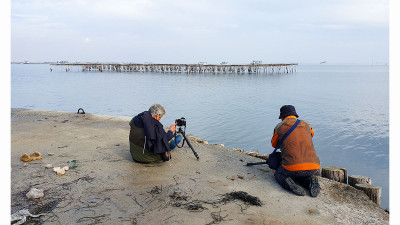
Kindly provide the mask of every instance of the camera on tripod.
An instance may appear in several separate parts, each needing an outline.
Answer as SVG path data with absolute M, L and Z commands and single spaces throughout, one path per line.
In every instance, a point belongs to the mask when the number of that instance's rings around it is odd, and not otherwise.
M 178 128 L 176 129 L 174 134 L 175 142 L 176 144 L 176 135 L 178 134 L 182 134 L 183 138 L 184 138 L 181 146 L 179 146 L 177 145 L 178 148 L 182 148 L 185 142 L 185 140 L 191 149 L 193 153 L 197 159 L 198 161 L 199 159 L 199 157 L 191 144 L 185 134 L 186 126 L 186 119 L 183 117 L 179 118 L 181 119 L 176 119 L 175 121 L 176 125 Z M 184 129 L 181 128 L 183 127 Z
M 176 126 L 186 126 L 186 119 L 183 117 L 179 118 L 181 119 L 177 119 L 175 120 Z

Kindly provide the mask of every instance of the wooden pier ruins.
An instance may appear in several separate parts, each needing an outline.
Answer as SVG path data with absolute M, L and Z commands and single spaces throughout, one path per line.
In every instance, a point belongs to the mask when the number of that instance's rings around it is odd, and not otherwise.
M 230 65 L 223 63 L 220 65 L 210 65 L 205 63 L 191 64 L 137 64 L 129 63 L 125 64 L 117 63 L 62 63 L 50 64 L 50 69 L 52 72 L 52 66 L 64 66 L 67 73 L 73 67 L 81 67 L 82 72 L 89 71 L 97 71 L 101 72 L 105 71 L 120 72 L 144 72 L 167 73 L 225 73 L 248 74 L 271 74 L 292 73 L 296 72 L 297 63 L 283 64 L 261 64 L 252 62 L 252 64 L 242 65 Z
M 321 170 L 321 176 L 337 182 L 347 184 L 357 189 L 364 191 L 365 194 L 375 203 L 379 206 L 381 205 L 381 199 L 382 189 L 381 187 L 372 185 L 372 179 L 368 177 L 357 175 L 347 175 L 347 169 L 339 167 L 323 167 Z

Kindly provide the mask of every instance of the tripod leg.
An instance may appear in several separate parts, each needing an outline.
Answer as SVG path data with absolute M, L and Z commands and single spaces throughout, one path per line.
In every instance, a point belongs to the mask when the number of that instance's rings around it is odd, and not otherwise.
M 246 166 L 250 166 L 263 164 L 267 164 L 267 161 L 263 162 L 259 162 L 251 163 L 247 163 Z
M 184 133 L 182 133 L 182 134 L 184 138 L 184 141 L 185 139 L 187 143 L 191 149 L 193 153 L 197 159 L 198 161 L 199 159 L 199 157 L 196 152 L 192 146 L 190 142 Z

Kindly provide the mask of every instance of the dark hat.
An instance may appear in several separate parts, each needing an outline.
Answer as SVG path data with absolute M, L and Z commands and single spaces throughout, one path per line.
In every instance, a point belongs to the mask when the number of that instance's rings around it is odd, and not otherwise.
M 295 107 L 292 105 L 285 105 L 280 108 L 280 114 L 279 119 L 286 118 L 284 117 L 290 116 L 294 116 L 299 117 L 296 112 Z

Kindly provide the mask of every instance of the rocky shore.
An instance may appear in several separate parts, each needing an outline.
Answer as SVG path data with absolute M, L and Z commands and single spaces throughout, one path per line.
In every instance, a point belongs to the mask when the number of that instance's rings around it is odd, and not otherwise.
M 208 144 L 205 140 L 189 135 L 189 140 L 200 157 L 198 161 L 188 146 L 173 150 L 171 162 L 151 164 L 141 164 L 133 162 L 129 150 L 129 122 L 131 118 L 89 114 L 79 114 L 71 112 L 37 111 L 21 109 L 12 109 L 11 116 L 11 214 L 23 213 L 26 209 L 32 216 L 25 216 L 28 224 L 196 224 L 383 224 L 389 224 L 389 214 L 372 202 L 363 192 L 344 184 L 320 178 L 321 192 L 319 197 L 297 196 L 281 188 L 275 181 L 273 176 L 274 172 L 265 165 L 245 166 L 246 162 L 261 162 L 260 158 L 250 154 L 244 154 L 242 150 L 229 149 L 220 144 Z M 25 153 L 29 154 L 39 152 L 43 158 L 27 162 L 21 161 L 20 157 Z M 42 191 L 42 196 L 28 198 L 27 194 L 34 188 Z M 69 166 L 62 174 L 57 174 L 52 168 Z

